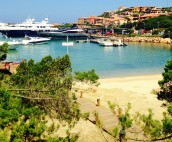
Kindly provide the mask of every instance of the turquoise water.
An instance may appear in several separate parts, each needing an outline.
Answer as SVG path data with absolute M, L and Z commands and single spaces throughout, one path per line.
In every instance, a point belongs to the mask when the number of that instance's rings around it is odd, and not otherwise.
M 73 71 L 87 71 L 91 69 L 95 69 L 97 73 L 98 73 L 100 77 L 108 77 L 127 76 L 162 73 L 165 64 L 168 59 L 171 59 L 172 55 L 171 47 L 166 45 L 154 44 L 126 43 L 129 45 L 125 47 L 103 47 L 93 43 L 75 43 L 74 41 L 74 46 L 68 47 L 68 52 L 71 58 Z M 67 47 L 62 46 L 62 40 L 53 40 L 48 43 L 40 45 L 19 45 L 15 51 L 10 51 L 7 56 L 7 61 L 20 61 L 23 59 L 34 59 L 35 61 L 39 61 L 45 56 L 50 55 L 55 58 L 63 56 L 67 53 Z

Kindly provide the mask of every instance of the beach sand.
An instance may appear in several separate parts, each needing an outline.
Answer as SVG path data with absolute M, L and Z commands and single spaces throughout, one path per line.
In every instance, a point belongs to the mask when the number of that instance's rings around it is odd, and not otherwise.
M 108 104 L 106 103 L 109 101 L 113 103 L 118 104 L 121 108 L 125 109 L 126 108 L 128 103 L 131 103 L 131 114 L 136 114 L 134 113 L 138 112 L 142 114 L 146 114 L 148 113 L 148 109 L 152 109 L 154 114 L 155 119 L 162 119 L 163 115 L 162 114 L 166 109 L 167 108 L 161 106 L 164 102 L 157 99 L 157 95 L 155 95 L 153 90 L 155 90 L 159 89 L 158 81 L 162 79 L 162 75 L 158 74 L 154 75 L 136 76 L 135 76 L 127 77 L 113 78 L 101 79 L 99 80 L 100 84 L 97 89 L 95 88 L 91 91 L 87 91 L 83 93 L 83 97 L 90 99 L 90 101 L 97 102 L 97 99 L 100 99 L 101 103 L 101 105 L 107 108 L 109 108 Z M 87 90 L 89 86 L 83 86 L 83 89 Z
M 90 86 L 85 84 L 79 83 L 80 84 L 75 84 L 74 88 L 79 88 L 80 90 L 77 95 L 79 96 L 81 90 L 83 93 L 83 97 L 88 99 L 96 104 L 97 103 L 97 99 L 100 99 L 100 104 L 108 109 L 109 109 L 109 107 L 107 103 L 109 101 L 113 103 L 118 104 L 122 109 L 126 108 L 128 103 L 131 103 L 131 107 L 130 114 L 134 114 L 138 112 L 142 114 L 148 114 L 148 109 L 152 109 L 154 114 L 154 118 L 157 119 L 161 120 L 163 118 L 163 114 L 166 110 L 166 108 L 161 105 L 165 102 L 163 101 L 158 100 L 156 95 L 153 93 L 153 89 L 155 90 L 159 89 L 158 81 L 162 79 L 162 75 L 160 74 L 157 74 L 153 75 L 135 76 L 129 77 L 111 78 L 101 79 L 99 80 L 100 84 L 98 87 L 95 87 L 91 89 L 90 90 Z M 77 133 L 78 130 L 80 130 L 80 138 L 79 136 L 78 142 L 85 142 L 92 141 L 99 142 L 103 142 L 106 140 L 101 136 L 100 138 L 100 130 L 95 126 L 89 122 L 80 121 L 77 125 L 73 130 Z M 114 141 L 114 139 L 106 134 L 106 138 L 110 141 Z
M 161 105 L 165 102 L 163 101 L 158 100 L 156 95 L 154 94 L 153 93 L 153 89 L 159 89 L 158 81 L 162 79 L 162 75 L 158 74 L 154 75 L 137 76 L 127 77 L 113 78 L 101 79 L 99 80 L 100 84 L 98 87 L 95 87 L 91 89 L 89 85 L 83 84 L 81 83 L 75 84 L 74 88 L 79 89 L 79 91 L 77 91 L 79 97 L 81 90 L 83 93 L 83 97 L 88 99 L 96 104 L 97 103 L 97 99 L 100 99 L 100 104 L 108 109 L 109 109 L 107 102 L 110 101 L 110 102 L 118 104 L 121 108 L 125 109 L 126 108 L 128 103 L 131 103 L 131 108 L 132 106 L 130 113 L 134 115 L 137 111 L 138 112 L 142 114 L 148 114 L 148 109 L 152 109 L 154 114 L 154 118 L 157 119 L 161 120 L 163 118 L 163 114 L 166 110 L 166 108 Z M 79 137 L 78 142 L 87 142 L 91 141 L 98 142 L 104 142 L 106 141 L 102 135 L 100 131 L 95 125 L 88 121 L 86 121 L 80 120 L 79 122 L 72 131 L 76 133 L 79 133 Z M 108 140 L 109 141 L 114 141 L 114 138 L 107 134 L 105 134 L 105 136 Z

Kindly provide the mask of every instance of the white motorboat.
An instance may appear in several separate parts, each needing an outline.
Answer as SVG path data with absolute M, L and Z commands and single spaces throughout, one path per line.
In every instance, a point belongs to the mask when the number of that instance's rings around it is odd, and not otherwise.
M 103 40 L 99 40 L 98 43 L 99 45 L 104 46 L 113 46 L 113 42 L 109 41 L 111 40 L 101 39 Z
M 21 44 L 27 45 L 28 44 L 41 44 L 46 43 L 52 39 L 48 38 L 36 37 L 35 37 L 27 37 L 27 38 L 21 41 Z
M 0 41 L 0 45 L 4 45 L 2 44 L 7 43 L 9 45 L 19 45 L 21 43 L 18 41 L 12 40 L 14 41 Z
M 9 45 L 8 48 L 10 50 L 14 50 L 18 47 L 15 45 L 20 45 L 22 43 L 19 41 L 13 40 L 11 41 L 0 41 L 0 43 L 1 47 L 4 43 L 7 43 Z
M 119 39 L 118 41 L 114 41 L 113 44 L 113 46 L 128 46 Z

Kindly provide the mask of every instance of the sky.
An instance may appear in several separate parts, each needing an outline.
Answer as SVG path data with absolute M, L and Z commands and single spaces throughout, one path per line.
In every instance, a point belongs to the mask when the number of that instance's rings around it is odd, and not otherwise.
M 36 21 L 42 21 L 43 19 L 48 17 L 50 23 L 60 23 L 58 24 L 77 22 L 80 17 L 96 16 L 100 15 L 105 11 L 113 11 L 117 9 L 121 6 L 131 7 L 134 6 L 147 6 L 168 7 L 172 6 L 172 0 L 0 0 L 0 22 L 17 23 L 23 22 L 24 21 L 29 17 L 35 18 Z

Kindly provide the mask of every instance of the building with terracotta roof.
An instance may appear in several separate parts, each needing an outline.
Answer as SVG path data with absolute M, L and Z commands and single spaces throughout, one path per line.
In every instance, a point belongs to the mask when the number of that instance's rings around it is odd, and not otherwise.
M 94 16 L 79 18 L 78 21 L 78 25 L 85 25 L 89 26 L 89 24 L 93 26 L 103 26 L 107 27 L 111 24 L 115 26 L 120 25 L 121 25 L 128 22 L 128 21 L 133 22 L 141 21 L 146 19 L 151 18 L 157 17 L 161 15 L 167 15 L 171 14 L 167 12 L 165 8 L 160 8 L 153 6 L 137 6 L 128 8 L 124 6 L 122 6 L 118 8 L 117 13 L 120 13 L 118 14 L 114 14 L 114 11 L 107 11 L 102 14 L 107 15 L 111 18 L 106 18 L 102 17 Z M 171 12 L 172 12 L 172 7 L 171 10 L 170 8 Z M 121 11 L 125 9 L 125 11 Z
M 125 23 L 127 23 L 127 19 L 125 18 L 119 17 L 118 15 L 114 15 L 109 18 L 112 20 L 112 21 L 114 25 L 121 25 Z

